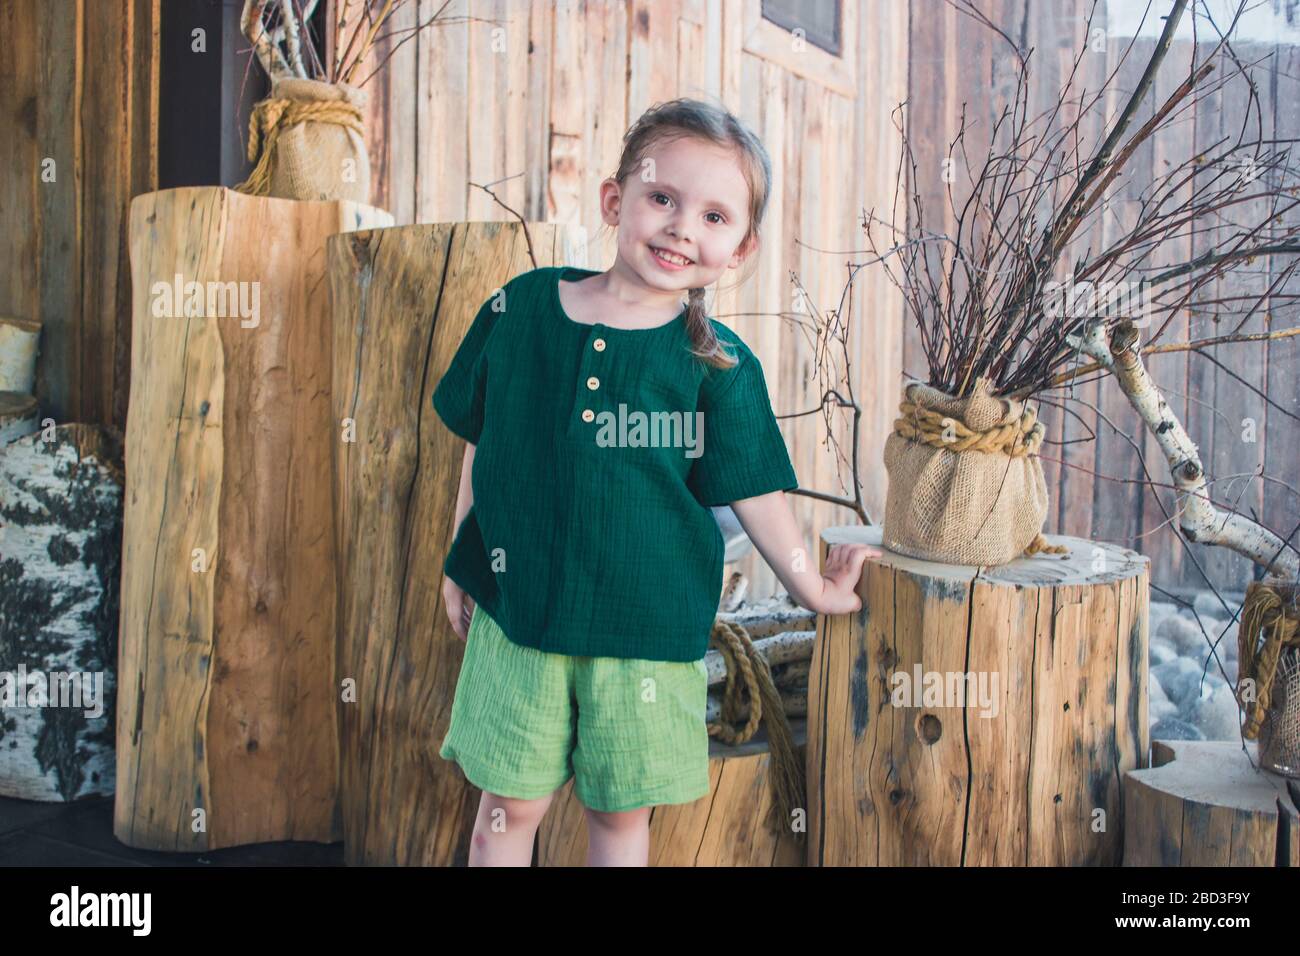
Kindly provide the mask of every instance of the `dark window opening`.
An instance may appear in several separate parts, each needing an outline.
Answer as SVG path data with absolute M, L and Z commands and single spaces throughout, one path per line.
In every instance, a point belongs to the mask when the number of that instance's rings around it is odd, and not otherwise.
M 761 16 L 790 32 L 800 28 L 808 42 L 839 58 L 842 51 L 842 19 L 841 0 L 761 0 Z

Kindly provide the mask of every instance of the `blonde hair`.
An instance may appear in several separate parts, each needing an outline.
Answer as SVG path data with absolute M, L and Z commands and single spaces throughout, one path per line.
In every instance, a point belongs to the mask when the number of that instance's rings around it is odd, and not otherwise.
M 695 99 L 681 98 L 654 105 L 640 116 L 624 135 L 624 144 L 614 179 L 622 188 L 652 148 L 682 138 L 692 138 L 734 150 L 749 187 L 749 228 L 741 244 L 757 237 L 771 190 L 771 161 L 761 141 L 736 117 L 724 108 Z M 703 288 L 693 288 L 688 291 L 687 330 L 694 355 L 716 368 L 731 368 L 738 360 L 723 348 L 705 311 Z

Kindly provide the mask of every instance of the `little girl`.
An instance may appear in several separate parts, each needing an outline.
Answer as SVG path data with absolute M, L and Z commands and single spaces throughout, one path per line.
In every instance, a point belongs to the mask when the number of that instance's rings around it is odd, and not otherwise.
M 431 399 L 440 417 L 466 443 L 456 515 L 457 532 L 444 565 L 443 597 L 454 628 L 467 644 L 441 756 L 459 763 L 468 780 L 482 790 L 469 864 L 530 866 L 536 830 L 556 790 L 571 777 L 587 815 L 590 865 L 647 865 L 651 807 L 695 801 L 709 793 L 705 655 L 721 592 L 723 541 L 710 506 L 727 504 L 797 604 L 828 615 L 857 611 L 860 567 L 873 548 L 836 545 L 820 575 L 784 494 L 799 485 L 773 414 L 760 362 L 736 333 L 704 314 L 703 290 L 753 255 L 770 189 L 770 162 L 762 143 L 729 112 L 695 100 L 677 100 L 653 107 L 628 131 L 616 175 L 601 184 L 602 218 L 617 229 L 617 257 L 608 272 L 550 266 L 516 276 L 483 304 Z

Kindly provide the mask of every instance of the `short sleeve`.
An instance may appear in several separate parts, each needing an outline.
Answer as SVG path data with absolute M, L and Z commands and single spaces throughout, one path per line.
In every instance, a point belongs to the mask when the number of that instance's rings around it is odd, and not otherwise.
M 688 477 L 688 488 L 704 506 L 722 505 L 779 490 L 788 491 L 798 488 L 798 481 L 772 408 L 761 366 L 757 358 L 745 348 L 737 353 L 739 364 L 721 375 L 715 392 L 710 396 L 708 383 L 702 389 L 700 410 L 702 414 L 703 448 Z
M 482 304 L 434 392 L 432 396 L 433 407 L 451 431 L 471 444 L 478 444 L 483 425 L 487 378 L 487 342 L 496 323 L 505 307 L 506 295 L 504 290 L 492 295 Z

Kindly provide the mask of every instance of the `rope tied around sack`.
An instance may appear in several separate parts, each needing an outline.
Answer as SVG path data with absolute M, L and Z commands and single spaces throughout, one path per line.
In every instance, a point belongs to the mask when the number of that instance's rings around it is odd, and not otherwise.
M 1271 700 L 1274 681 L 1284 647 L 1300 647 L 1300 616 L 1293 598 L 1289 601 L 1275 588 L 1261 582 L 1252 582 L 1248 586 L 1238 631 L 1239 676 L 1238 683 L 1238 700 L 1247 711 L 1243 734 L 1248 739 L 1256 739 Z M 1247 680 L 1253 681 L 1255 693 L 1254 701 L 1242 699 Z M 1262 634 L 1263 644 L 1258 642 Z
M 1035 411 L 1026 405 L 1017 419 L 982 431 L 970 427 L 960 419 L 917 404 L 905 399 L 899 406 L 901 416 L 894 423 L 894 432 L 904 439 L 957 453 L 976 452 L 991 454 L 1005 454 L 1014 459 L 1037 454 L 1044 437 L 1044 427 L 1037 420 Z M 1068 554 L 1068 547 L 1049 544 L 1040 531 L 1024 550 L 1023 555 L 1030 556 L 1040 553 Z
M 894 431 L 902 437 L 920 443 L 957 452 L 975 451 L 986 453 L 1003 453 L 1015 458 L 1036 454 L 1043 440 L 1044 429 L 1037 421 L 1035 412 L 1026 406 L 1018 420 L 982 431 L 970 428 L 962 420 L 906 400 L 900 403 L 901 417 L 894 422 Z
M 250 117 L 247 157 L 250 162 L 256 160 L 256 165 L 246 180 L 235 187 L 236 191 L 251 195 L 268 195 L 270 191 L 272 158 L 280 133 L 292 126 L 307 122 L 334 124 L 353 130 L 364 139 L 364 127 L 360 108 L 349 101 L 304 101 L 285 98 L 270 98 L 257 102 Z
M 796 753 L 791 729 L 766 659 L 756 650 L 746 628 L 733 622 L 716 619 L 710 637 L 710 647 L 718 648 L 726 665 L 726 682 L 721 703 L 721 721 L 707 724 L 708 733 L 731 745 L 743 744 L 755 734 L 761 720 L 765 725 L 770 746 L 769 781 L 773 801 L 766 825 L 775 834 L 799 837 L 803 831 L 791 832 L 792 813 L 807 806 L 803 763 Z M 750 713 L 742 726 L 738 726 L 743 709 L 747 705 Z

